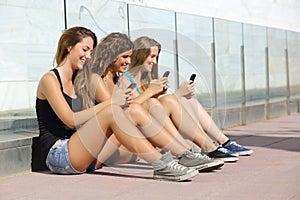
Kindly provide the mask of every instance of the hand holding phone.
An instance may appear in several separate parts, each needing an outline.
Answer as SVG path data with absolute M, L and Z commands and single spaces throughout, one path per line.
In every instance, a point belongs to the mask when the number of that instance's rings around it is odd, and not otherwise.
M 196 75 L 197 74 L 192 74 L 189 80 L 190 80 L 194 82 Z

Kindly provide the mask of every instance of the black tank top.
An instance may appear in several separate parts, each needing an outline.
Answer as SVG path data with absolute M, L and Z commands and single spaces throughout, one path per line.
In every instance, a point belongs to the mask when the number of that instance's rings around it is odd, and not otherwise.
M 39 145 L 43 162 L 45 162 L 48 153 L 50 149 L 53 145 L 58 139 L 68 139 L 76 130 L 76 128 L 70 128 L 65 125 L 59 118 L 55 113 L 47 100 L 42 100 L 36 97 L 36 111 L 39 128 Z M 57 69 L 51 69 L 55 73 L 60 84 L 62 93 L 70 107 L 74 112 L 79 112 L 82 108 L 82 102 L 81 98 L 77 97 L 76 99 L 72 98 L 63 92 L 63 89 L 61 80 Z

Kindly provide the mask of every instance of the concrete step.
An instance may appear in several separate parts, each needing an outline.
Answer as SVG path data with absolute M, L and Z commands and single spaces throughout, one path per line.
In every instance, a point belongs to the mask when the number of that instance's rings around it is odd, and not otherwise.
M 14 130 L 23 129 L 27 130 L 38 129 L 38 126 L 36 114 L 34 110 L 32 109 L 27 109 L 23 110 L 19 110 L 7 111 L 0 112 L 0 131 L 7 130 Z
M 7 130 L 5 131 L 0 131 L 0 177 L 9 176 L 15 174 L 26 172 L 30 172 L 32 169 L 32 151 L 33 141 L 38 135 L 38 130 L 21 130 L 15 131 Z

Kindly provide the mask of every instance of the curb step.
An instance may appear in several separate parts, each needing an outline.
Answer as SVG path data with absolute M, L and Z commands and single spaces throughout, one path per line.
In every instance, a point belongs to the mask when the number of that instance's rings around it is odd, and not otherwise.
M 7 176 L 24 172 L 32 171 L 31 162 L 32 164 L 32 153 L 33 139 L 38 136 L 38 131 L 34 130 L 28 131 L 24 130 L 22 131 L 1 131 L 0 134 L 0 177 Z

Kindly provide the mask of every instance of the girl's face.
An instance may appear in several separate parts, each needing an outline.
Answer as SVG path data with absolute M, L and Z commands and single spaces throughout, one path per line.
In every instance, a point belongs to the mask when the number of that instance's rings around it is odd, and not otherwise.
M 68 47 L 69 55 L 68 55 L 73 69 L 75 70 L 82 69 L 84 64 L 85 63 L 87 59 L 91 58 L 91 52 L 93 48 L 93 39 L 90 37 L 84 37 L 81 42 L 78 42 L 75 46 L 71 47 Z
M 151 72 L 153 65 L 153 64 L 157 64 L 157 60 L 158 54 L 159 51 L 157 46 L 154 46 L 150 48 L 150 53 L 148 57 L 146 59 L 143 64 L 143 71 L 146 72 Z
M 127 71 L 127 68 L 130 63 L 131 60 L 132 50 L 128 50 L 130 51 L 127 51 L 119 55 L 116 60 L 113 64 L 112 66 L 112 70 L 114 73 L 119 72 L 123 73 Z

